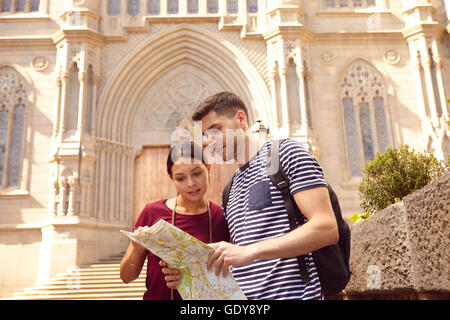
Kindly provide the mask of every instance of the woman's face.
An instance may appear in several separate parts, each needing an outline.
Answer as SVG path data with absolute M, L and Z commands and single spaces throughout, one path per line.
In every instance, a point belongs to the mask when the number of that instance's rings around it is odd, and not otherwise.
M 173 164 L 172 171 L 172 179 L 179 194 L 187 200 L 192 201 L 201 201 L 208 190 L 209 182 L 208 174 L 209 175 L 208 168 L 203 163 L 199 163 L 190 158 L 181 158 Z

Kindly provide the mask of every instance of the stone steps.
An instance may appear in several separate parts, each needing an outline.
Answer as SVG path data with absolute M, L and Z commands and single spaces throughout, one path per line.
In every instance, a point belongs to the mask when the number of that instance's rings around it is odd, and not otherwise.
M 145 292 L 146 262 L 144 266 L 139 278 L 128 284 L 123 283 L 120 277 L 120 264 L 123 254 L 113 256 L 107 259 L 102 259 L 96 263 L 70 270 L 65 273 L 58 274 L 53 278 L 46 282 L 32 287 L 26 288 L 21 292 L 15 293 L 7 300 L 82 300 L 105 299 L 109 300 L 116 299 L 127 299 L 140 300 Z

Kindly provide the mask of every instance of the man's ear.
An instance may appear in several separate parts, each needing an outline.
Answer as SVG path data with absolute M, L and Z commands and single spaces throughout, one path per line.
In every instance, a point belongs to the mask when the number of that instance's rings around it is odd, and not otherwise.
M 248 127 L 248 120 L 244 111 L 238 110 L 240 111 L 237 111 L 235 118 L 239 127 L 239 128 L 244 129 Z

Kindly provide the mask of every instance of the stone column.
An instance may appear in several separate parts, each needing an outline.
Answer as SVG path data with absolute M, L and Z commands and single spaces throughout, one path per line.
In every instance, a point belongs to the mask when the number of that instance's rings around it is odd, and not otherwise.
M 60 216 L 65 216 L 67 212 L 67 209 L 66 204 L 68 200 L 67 197 L 68 185 L 68 181 L 66 177 L 60 177 L 59 182 L 59 197 L 58 210 L 57 215 Z
M 410 45 L 410 52 L 411 58 L 413 62 L 413 72 L 414 80 L 416 87 L 417 100 L 419 104 L 419 112 L 422 124 L 422 128 L 425 129 L 424 125 L 427 121 L 426 104 L 424 93 L 424 89 L 422 86 L 422 61 L 421 56 L 419 51 L 415 52 L 415 48 Z
M 424 52 L 422 55 L 422 62 L 424 73 L 426 90 L 429 104 L 430 113 L 431 120 L 434 127 L 437 127 L 439 124 L 439 118 L 437 110 L 437 102 L 435 98 L 435 93 L 433 87 L 433 81 L 431 67 L 432 69 L 432 60 L 429 52 Z
M 87 103 L 87 97 L 88 75 L 87 71 L 81 70 L 81 67 L 78 75 L 79 77 L 80 90 L 79 88 L 78 112 L 77 135 L 80 136 L 85 133 L 84 132 L 84 125 L 85 111 Z
M 287 89 L 288 91 L 287 82 L 287 67 L 281 67 L 283 68 L 279 68 L 280 84 L 281 103 L 282 117 L 281 134 L 284 135 L 288 136 L 290 133 L 289 117 L 288 98 L 288 94 Z
M 70 216 L 75 216 L 77 213 L 77 202 L 78 194 L 77 196 L 78 190 L 78 180 L 76 177 L 72 176 L 68 178 L 69 193 L 68 202 L 68 206 L 67 215 Z
M 446 101 L 446 98 L 444 84 L 444 79 L 442 73 L 444 67 L 442 57 L 441 59 L 440 49 L 436 40 L 433 41 L 431 46 L 433 53 L 433 57 L 435 65 L 436 75 L 436 82 L 437 82 L 440 101 L 442 112 L 441 119 L 448 119 L 448 105 Z
M 270 73 L 269 77 L 271 93 L 272 117 L 273 115 L 274 120 L 273 121 L 277 126 L 277 131 L 280 125 L 280 119 L 278 119 L 277 95 L 276 80 L 277 71 L 274 67 L 274 70 Z
M 65 124 L 65 120 L 64 122 L 66 109 L 68 103 L 67 99 L 70 81 L 70 73 L 68 72 L 62 72 L 61 77 L 62 80 L 61 93 L 60 117 L 59 122 L 59 131 L 61 136 L 66 133 Z
M 297 66 L 297 74 L 299 86 L 300 111 L 300 115 L 301 117 L 300 121 L 301 129 L 302 134 L 307 135 L 308 129 L 307 107 L 305 88 L 305 76 L 306 72 L 305 68 L 301 63 L 301 59 L 299 59 L 300 66 Z
M 56 139 L 57 136 L 59 131 L 60 117 L 61 102 L 62 88 L 62 81 L 61 76 L 58 76 L 57 81 L 56 79 L 57 91 L 57 99 L 54 117 L 54 124 L 52 136 L 52 141 Z

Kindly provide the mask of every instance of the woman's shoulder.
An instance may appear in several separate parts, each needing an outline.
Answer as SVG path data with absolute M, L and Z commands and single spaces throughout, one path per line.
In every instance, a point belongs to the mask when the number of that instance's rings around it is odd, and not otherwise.
M 149 203 L 145 205 L 140 214 L 136 222 L 136 226 L 148 226 L 152 225 L 154 221 L 158 220 L 168 212 L 166 211 L 170 211 L 167 207 L 165 203 L 167 199 L 160 199 L 160 200 Z
M 213 212 L 217 214 L 222 214 L 223 216 L 222 206 L 215 203 L 211 201 L 209 201 L 211 210 L 211 212 Z

